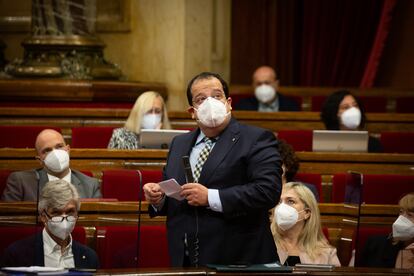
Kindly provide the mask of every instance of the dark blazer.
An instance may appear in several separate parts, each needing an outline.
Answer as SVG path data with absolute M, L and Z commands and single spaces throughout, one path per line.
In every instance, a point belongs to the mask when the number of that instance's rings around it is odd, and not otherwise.
M 373 236 L 368 238 L 362 251 L 360 255 L 359 261 L 358 265 L 365 267 L 374 267 L 395 268 L 395 265 L 399 250 L 403 249 L 402 243 L 392 244 L 392 238 L 383 235 L 381 236 Z
M 198 265 L 205 265 L 211 263 L 218 264 L 251 263 L 257 264 L 274 262 L 278 260 L 275 244 L 270 229 L 268 210 L 274 207 L 279 201 L 281 190 L 281 161 L 277 149 L 277 141 L 271 132 L 256 127 L 240 124 L 233 118 L 227 127 L 221 134 L 203 167 L 200 177 L 198 182 L 209 188 L 218 190 L 223 209 L 223 213 L 213 211 L 205 207 L 193 207 L 187 204 L 186 200 L 180 201 L 167 197 L 160 214 L 167 214 L 167 228 L 170 258 L 172 266 L 182 266 L 184 257 L 184 241 L 186 233 L 188 242 L 191 260 L 198 254 Z M 164 179 L 175 178 L 180 185 L 186 183 L 182 158 L 190 153 L 200 130 L 198 129 L 189 133 L 177 136 L 172 142 L 164 172 Z M 198 230 L 198 245 L 195 239 Z
M 375 153 L 379 153 L 383 152 L 382 144 L 381 143 L 379 139 L 371 136 L 369 136 L 368 145 L 368 152 Z
M 301 109 L 295 101 L 283 95 L 278 92 L 277 94 L 279 101 L 279 111 L 300 111 Z M 252 97 L 241 99 L 235 106 L 235 110 L 243 110 L 258 111 L 259 105 L 259 103 L 256 97 L 252 96 Z
M 44 266 L 44 256 L 42 231 L 24 239 L 12 243 L 4 252 L 1 261 L 1 266 Z M 97 255 L 93 250 L 88 247 L 81 244 L 73 239 L 72 244 L 72 251 L 74 256 L 75 268 L 81 268 L 96 269 L 99 267 L 99 263 Z
M 48 181 L 47 173 L 45 169 L 18 171 L 10 174 L 7 180 L 7 184 L 1 198 L 2 201 L 37 201 L 38 182 L 36 174 L 36 170 L 38 172 L 39 176 L 40 192 Z M 71 169 L 71 178 L 72 184 L 76 187 L 80 197 L 83 198 L 98 198 L 102 197 L 98 180 L 88 176 L 76 170 Z

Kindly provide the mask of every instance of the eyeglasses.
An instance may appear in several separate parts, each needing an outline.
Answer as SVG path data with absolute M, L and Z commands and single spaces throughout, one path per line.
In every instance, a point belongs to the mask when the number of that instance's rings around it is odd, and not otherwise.
M 192 101 L 195 106 L 199 106 L 209 97 L 211 97 L 217 100 L 221 100 L 225 97 L 223 93 L 217 93 L 219 94 L 209 96 L 203 95 L 196 96 Z
M 69 222 L 75 222 L 77 220 L 78 216 L 71 215 L 65 216 L 53 216 L 49 215 L 45 210 L 44 212 L 50 221 L 54 223 L 58 223 L 63 222 L 64 218 L 65 219 Z

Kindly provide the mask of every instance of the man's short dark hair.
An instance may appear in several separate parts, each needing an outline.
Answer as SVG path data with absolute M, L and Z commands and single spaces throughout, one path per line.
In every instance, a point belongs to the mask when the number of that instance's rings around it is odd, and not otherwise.
M 192 103 L 192 96 L 191 89 L 194 82 L 200 80 L 214 78 L 218 79 L 221 82 L 225 96 L 227 99 L 229 96 L 229 90 L 228 85 L 226 82 L 219 74 L 211 72 L 203 72 L 199 74 L 192 78 L 188 84 L 187 89 L 187 96 L 188 102 L 191 107 Z

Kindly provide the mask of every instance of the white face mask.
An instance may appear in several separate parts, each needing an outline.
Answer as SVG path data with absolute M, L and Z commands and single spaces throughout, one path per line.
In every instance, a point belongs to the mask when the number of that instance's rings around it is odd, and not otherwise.
M 263 84 L 255 88 L 255 95 L 258 101 L 262 103 L 268 103 L 275 98 L 276 94 L 276 92 L 273 86 L 265 84 Z
M 355 107 L 351 107 L 343 112 L 341 115 L 341 121 L 343 125 L 349 129 L 354 129 L 358 128 L 361 122 L 361 113 L 359 109 Z
M 47 168 L 53 172 L 58 173 L 62 172 L 68 168 L 69 168 L 69 155 L 67 151 L 65 150 L 59 149 L 55 149 L 50 152 L 49 152 L 44 160 L 44 163 Z
M 298 221 L 299 214 L 297 210 L 294 208 L 284 203 L 280 203 L 276 208 L 274 214 L 277 225 L 284 231 L 285 231 L 293 227 Z
M 144 129 L 158 129 L 160 126 L 161 118 L 161 114 L 158 114 L 152 113 L 150 114 L 144 114 L 143 119 L 142 117 L 141 128 Z
M 73 230 L 75 226 L 76 221 L 70 222 L 65 219 L 61 222 L 53 222 L 49 220 L 47 223 L 47 226 L 50 232 L 55 236 L 63 240 L 65 240 Z
M 410 220 L 404 216 L 400 215 L 397 219 L 393 224 L 392 229 L 393 227 L 393 237 L 397 240 L 405 241 L 414 238 L 414 223 Z
M 193 108 L 196 110 L 198 119 L 204 126 L 209 127 L 216 127 L 221 125 L 230 113 L 231 112 L 227 112 L 225 104 L 219 100 L 213 98 L 208 96 L 198 108 Z

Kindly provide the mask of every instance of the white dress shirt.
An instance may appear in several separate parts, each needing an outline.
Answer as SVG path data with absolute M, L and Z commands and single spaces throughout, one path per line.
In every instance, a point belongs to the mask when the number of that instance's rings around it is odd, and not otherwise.
M 68 245 L 64 248 L 62 253 L 61 246 L 57 244 L 47 232 L 44 227 L 42 234 L 43 239 L 44 261 L 44 265 L 47 267 L 75 268 L 74 256 L 72 250 L 72 238 L 70 235 L 70 241 Z
M 68 174 L 65 175 L 62 179 L 69 183 L 73 183 L 71 181 L 71 171 L 70 168 Z M 57 177 L 48 173 L 47 172 L 48 180 L 51 181 L 58 180 L 61 179 Z

